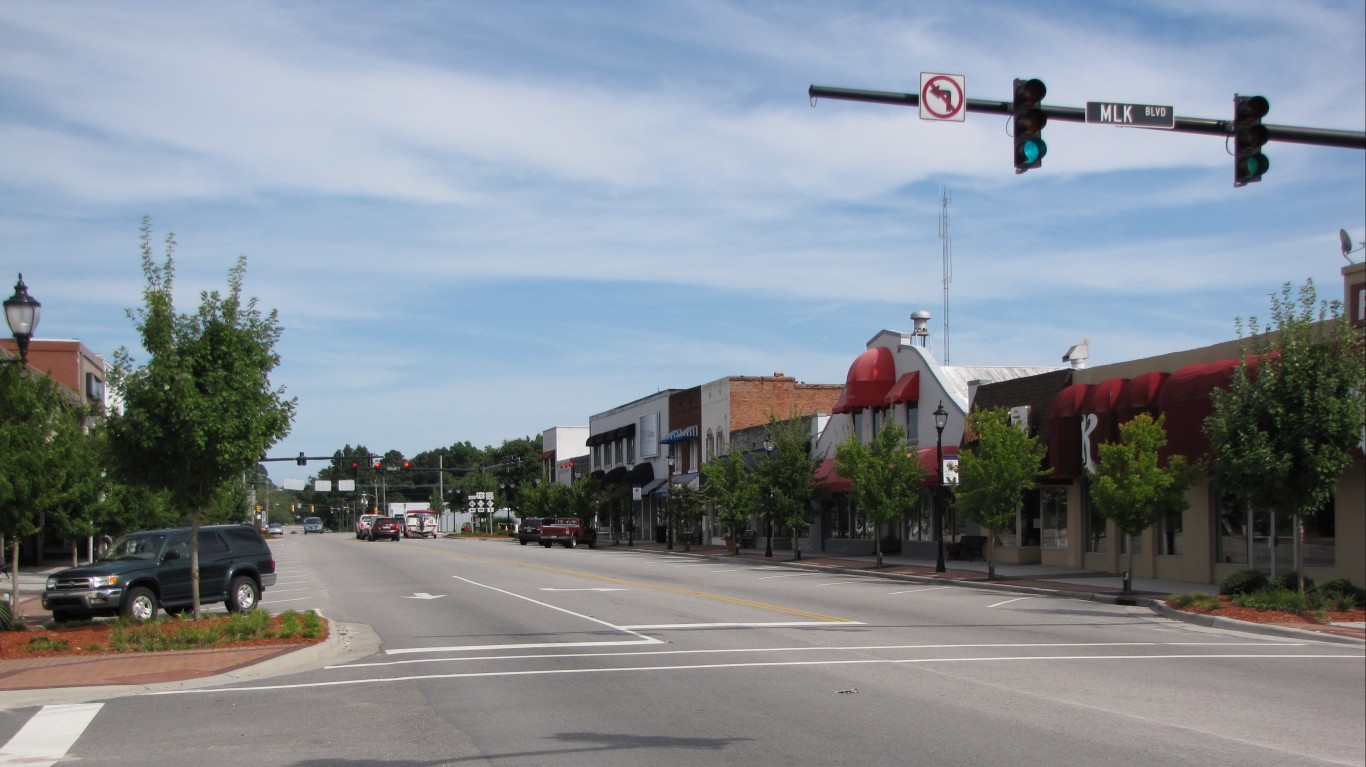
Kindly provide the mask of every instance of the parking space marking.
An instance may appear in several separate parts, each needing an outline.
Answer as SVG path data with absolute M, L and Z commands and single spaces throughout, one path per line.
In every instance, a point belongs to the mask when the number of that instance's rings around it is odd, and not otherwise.
M 990 605 L 987 606 L 988 609 L 997 607 L 1016 602 L 1036 598 L 1032 596 L 1026 596 L 1007 600 Z

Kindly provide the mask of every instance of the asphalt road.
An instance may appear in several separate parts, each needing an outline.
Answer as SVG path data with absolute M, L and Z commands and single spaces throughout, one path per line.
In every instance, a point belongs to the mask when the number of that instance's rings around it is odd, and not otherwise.
M 34 718 L 65 713 L 49 730 L 76 734 L 59 765 L 297 765 L 307 767 L 433 767 L 437 765 L 880 765 L 1318 765 L 1366 764 L 1366 658 L 1360 648 L 1198 628 L 1157 617 L 1144 608 L 795 570 L 778 566 L 606 549 L 524 547 L 508 542 L 439 539 L 367 542 L 336 534 L 286 537 L 274 543 L 281 576 L 263 604 L 269 610 L 317 608 L 336 622 L 370 625 L 381 639 L 380 651 L 355 662 L 224 687 L 119 698 L 84 708 L 11 711 L 0 722 L 1 743 Z

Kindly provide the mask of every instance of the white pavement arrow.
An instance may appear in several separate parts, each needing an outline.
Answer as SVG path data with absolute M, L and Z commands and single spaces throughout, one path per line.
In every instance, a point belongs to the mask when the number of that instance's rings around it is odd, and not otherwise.
M 405 597 L 404 598 L 428 600 L 436 599 L 444 597 L 446 595 L 434 595 L 423 592 L 418 592 L 411 596 Z

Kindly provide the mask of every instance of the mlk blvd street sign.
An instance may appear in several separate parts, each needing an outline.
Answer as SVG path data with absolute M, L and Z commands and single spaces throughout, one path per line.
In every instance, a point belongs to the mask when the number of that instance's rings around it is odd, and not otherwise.
M 1086 123 L 1105 124 L 1121 126 L 1166 129 L 1173 129 L 1175 125 L 1174 108 L 1170 106 L 1100 102 L 1086 102 Z

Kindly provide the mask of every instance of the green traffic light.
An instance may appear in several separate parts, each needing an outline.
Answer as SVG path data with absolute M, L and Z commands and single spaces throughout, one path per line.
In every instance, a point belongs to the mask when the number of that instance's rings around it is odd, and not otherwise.
M 1047 151 L 1046 144 L 1040 139 L 1026 139 L 1020 142 L 1019 151 L 1017 158 L 1017 164 L 1023 164 L 1032 165 L 1040 161 Z
M 1242 158 L 1240 166 L 1240 176 L 1238 180 L 1245 181 L 1257 180 L 1269 170 L 1269 158 L 1265 155 L 1261 153 L 1257 153 Z

